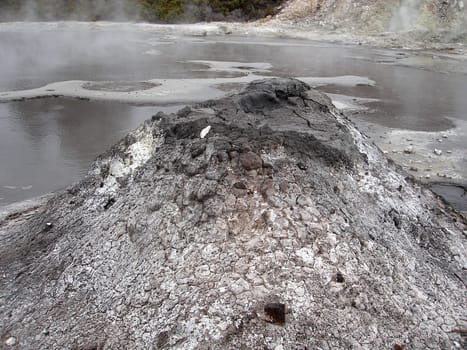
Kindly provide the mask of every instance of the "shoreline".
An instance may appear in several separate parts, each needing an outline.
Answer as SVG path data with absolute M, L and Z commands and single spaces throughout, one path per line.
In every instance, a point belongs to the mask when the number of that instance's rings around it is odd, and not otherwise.
M 427 40 L 426 37 L 438 38 L 442 39 L 443 32 L 434 32 L 417 30 L 394 32 L 369 33 L 347 32 L 343 29 L 335 30 L 327 30 L 313 24 L 305 24 L 299 21 L 290 21 L 273 18 L 247 22 L 203 22 L 188 24 L 160 24 L 144 22 L 114 22 L 98 21 L 94 22 L 78 21 L 10 22 L 0 22 L 0 30 L 18 30 L 17 26 L 21 25 L 24 29 L 38 27 L 52 29 L 77 28 L 92 25 L 92 29 L 99 30 L 115 30 L 124 31 L 128 29 L 172 35 L 181 35 L 198 37 L 217 36 L 251 36 L 267 38 L 304 40 L 353 46 L 365 46 L 374 48 L 397 49 L 420 51 L 454 51 L 446 54 L 467 61 L 467 42 L 463 41 L 435 40 Z

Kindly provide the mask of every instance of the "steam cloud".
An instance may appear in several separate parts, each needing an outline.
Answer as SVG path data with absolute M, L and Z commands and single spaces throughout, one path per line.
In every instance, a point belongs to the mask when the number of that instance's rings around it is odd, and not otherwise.
M 0 0 L 0 21 L 25 21 L 78 20 L 88 21 L 91 20 L 107 20 L 120 21 L 135 20 L 139 19 L 140 9 L 137 0 L 77 0 L 73 1 L 55 0 L 27 0 L 7 1 L 3 2 Z
M 420 12 L 420 9 L 423 2 L 422 0 L 402 0 L 400 5 L 394 13 L 390 23 L 390 30 L 395 31 L 403 31 L 410 30 L 415 28 L 417 24 Z

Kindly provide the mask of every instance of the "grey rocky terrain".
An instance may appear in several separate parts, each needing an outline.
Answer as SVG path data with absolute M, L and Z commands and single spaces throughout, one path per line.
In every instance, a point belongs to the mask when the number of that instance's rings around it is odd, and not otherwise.
M 87 177 L 39 206 L 3 215 L 0 221 L 0 334 L 2 348 L 31 349 L 454 349 L 465 347 L 466 311 L 466 220 L 427 189 L 408 178 L 356 129 L 353 124 L 333 107 L 329 99 L 296 79 L 273 79 L 253 82 L 241 93 L 184 109 L 173 115 L 157 114 L 96 160 Z

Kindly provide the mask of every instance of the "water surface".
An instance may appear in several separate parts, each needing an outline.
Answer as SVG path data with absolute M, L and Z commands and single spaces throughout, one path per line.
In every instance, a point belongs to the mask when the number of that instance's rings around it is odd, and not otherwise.
M 123 104 L 54 98 L 5 103 L 0 103 L 0 205 L 26 199 L 60 189 L 80 179 L 85 173 L 96 156 L 109 148 L 134 128 L 160 110 L 173 111 L 179 107 L 136 107 Z
M 73 80 L 85 80 L 105 91 L 119 88 L 129 92 L 133 86 L 147 86 L 143 82 L 151 79 L 210 78 L 231 78 L 253 74 L 265 76 L 330 77 L 352 75 L 370 78 L 376 82 L 375 86 L 362 85 L 350 86 L 336 84 L 319 87 L 323 91 L 336 94 L 377 99 L 367 104 L 368 110 L 352 114 L 354 121 L 378 127 L 375 137 L 382 137 L 382 130 L 402 130 L 419 133 L 419 139 L 424 139 L 423 132 L 458 132 L 457 124 L 467 121 L 467 74 L 467 62 L 429 57 L 420 57 L 412 52 L 327 44 L 298 40 L 249 38 L 225 36 L 186 37 L 128 27 L 109 30 L 88 26 L 55 28 L 45 25 L 37 30 L 24 29 L 19 24 L 0 31 L 0 92 L 37 88 L 53 82 Z M 59 189 L 77 180 L 85 173 L 93 159 L 145 119 L 165 107 L 133 106 L 112 102 L 99 102 L 48 98 L 44 99 L 0 103 L 0 204 L 8 203 Z M 238 61 L 238 69 L 212 69 L 197 61 Z M 462 135 L 452 139 L 449 148 L 467 153 L 467 145 Z M 459 182 L 467 178 L 467 160 L 458 157 L 455 171 L 461 175 Z M 269 69 L 259 69 L 260 65 L 249 67 L 252 62 L 269 64 Z M 211 97 L 209 90 L 204 91 L 206 100 Z M 222 88 L 228 91 L 230 84 L 223 84 Z M 446 73 L 443 69 L 445 65 L 452 73 Z

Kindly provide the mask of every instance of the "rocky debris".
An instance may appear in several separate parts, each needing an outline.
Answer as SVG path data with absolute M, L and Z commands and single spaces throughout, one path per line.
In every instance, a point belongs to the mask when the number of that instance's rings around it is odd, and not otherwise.
M 334 30 L 342 27 L 354 30 L 362 30 L 367 25 L 367 30 L 383 32 L 389 30 L 398 30 L 435 29 L 458 28 L 465 31 L 464 27 L 466 23 L 464 2 L 456 0 L 429 0 L 425 1 L 419 0 L 328 0 L 289 0 L 283 6 L 277 17 L 281 19 L 293 20 L 297 21 L 311 19 L 320 25 Z
M 433 152 L 434 154 L 438 156 L 442 155 L 442 150 L 437 149 L 435 148 Z
M 289 79 L 256 80 L 239 94 L 194 106 L 177 114 L 157 114 L 96 160 L 86 179 L 57 195 L 28 215 L 4 215 L 0 225 L 0 327 L 2 340 L 16 339 L 16 349 L 137 349 L 160 348 L 185 349 L 387 349 L 396 344 L 407 349 L 454 349 L 465 344 L 456 329 L 466 329 L 464 308 L 466 275 L 465 219 L 438 199 L 431 191 L 412 182 L 331 105 L 331 101 L 302 82 Z M 208 126 L 212 127 L 204 139 L 199 135 Z
M 447 48 L 460 43 L 465 45 L 467 41 L 467 12 L 463 1 L 453 0 L 314 0 L 289 0 L 282 6 L 280 11 L 271 22 L 277 25 L 289 25 L 293 28 L 301 28 L 310 31 L 319 32 L 323 35 L 341 33 L 345 35 L 347 40 L 351 40 L 356 44 L 365 44 L 382 46 Z

